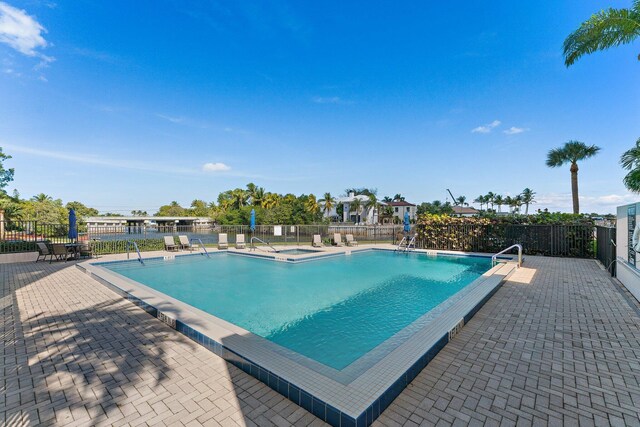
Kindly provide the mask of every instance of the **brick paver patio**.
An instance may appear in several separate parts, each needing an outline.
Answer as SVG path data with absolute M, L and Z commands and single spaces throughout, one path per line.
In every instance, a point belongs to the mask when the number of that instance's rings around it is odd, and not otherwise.
M 17 425 L 53 424 L 58 425 L 324 425 L 314 416 L 93 281 L 70 264 L 24 263 L 0 266 L 2 324 L 0 402 L 0 424 Z M 377 420 L 375 425 L 561 425 L 640 425 L 640 319 L 637 302 L 631 302 L 593 261 L 528 257 L 526 264 L 495 295 Z

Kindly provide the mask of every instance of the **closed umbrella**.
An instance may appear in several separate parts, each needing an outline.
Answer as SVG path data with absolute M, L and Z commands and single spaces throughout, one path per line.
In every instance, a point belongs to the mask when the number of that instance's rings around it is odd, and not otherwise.
M 250 230 L 253 234 L 254 230 L 255 232 L 256 224 L 255 209 L 252 209 L 250 213 Z
M 405 211 L 404 218 L 404 232 L 408 233 L 411 231 L 410 220 L 409 212 L 407 211 Z
M 76 214 L 74 209 L 70 209 L 69 212 L 69 225 L 68 238 L 73 241 L 77 240 L 78 236 L 77 225 L 77 221 Z

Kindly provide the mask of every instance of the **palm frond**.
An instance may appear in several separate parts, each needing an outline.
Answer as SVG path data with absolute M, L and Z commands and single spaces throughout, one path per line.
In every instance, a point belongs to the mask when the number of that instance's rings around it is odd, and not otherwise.
M 623 181 L 626 188 L 636 193 L 640 193 L 640 168 L 635 168 L 628 173 L 624 178 Z
M 640 0 L 635 0 L 633 9 L 609 9 L 601 11 L 593 15 L 576 30 L 567 37 L 564 43 L 564 51 L 565 63 L 567 67 L 576 62 L 581 56 L 631 42 L 640 36 Z
M 623 153 L 620 159 L 620 163 L 623 168 L 629 170 L 635 167 L 640 167 L 640 137 L 636 142 L 636 146 L 628 150 Z
M 556 148 L 549 151 L 547 156 L 546 165 L 549 167 L 559 167 L 568 161 L 568 159 L 565 154 L 564 150 L 561 148 Z

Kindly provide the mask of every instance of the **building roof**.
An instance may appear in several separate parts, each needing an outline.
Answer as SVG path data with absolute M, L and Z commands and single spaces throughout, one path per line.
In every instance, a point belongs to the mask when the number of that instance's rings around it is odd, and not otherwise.
M 417 205 L 404 201 L 393 201 L 391 202 L 385 202 L 386 205 L 391 206 L 415 206 Z
M 454 214 L 476 214 L 480 212 L 476 209 L 472 207 L 458 206 L 452 206 L 452 207 Z

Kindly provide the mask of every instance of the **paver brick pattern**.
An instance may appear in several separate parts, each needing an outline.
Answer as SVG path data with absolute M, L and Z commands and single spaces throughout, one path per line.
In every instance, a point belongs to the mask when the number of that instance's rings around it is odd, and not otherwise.
M 1 356 L 0 425 L 175 425 L 250 426 L 325 425 L 320 420 L 251 377 L 155 319 L 86 276 L 70 264 L 23 263 L 0 266 Z M 535 257 L 527 257 L 526 266 L 513 274 L 509 280 L 376 421 L 375 426 L 458 425 L 640 425 L 640 319 L 637 303 L 624 295 L 594 261 Z

